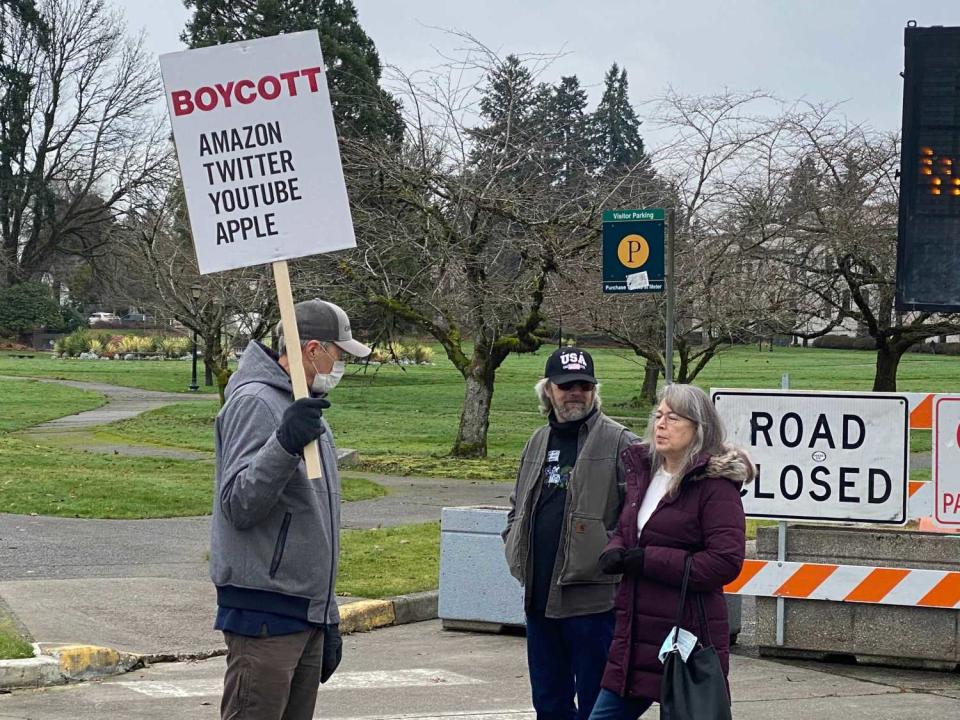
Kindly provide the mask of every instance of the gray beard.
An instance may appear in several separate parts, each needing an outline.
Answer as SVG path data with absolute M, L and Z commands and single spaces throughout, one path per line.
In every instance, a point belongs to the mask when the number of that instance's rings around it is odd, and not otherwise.
M 570 422 L 579 420 L 587 416 L 592 409 L 593 405 L 592 404 L 584 404 L 581 408 L 577 409 L 572 408 L 568 410 L 565 408 L 554 405 L 554 413 L 557 419 L 561 422 Z

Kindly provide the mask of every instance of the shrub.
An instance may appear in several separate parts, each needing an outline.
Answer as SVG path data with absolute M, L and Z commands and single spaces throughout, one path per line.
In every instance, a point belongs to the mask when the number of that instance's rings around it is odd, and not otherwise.
M 392 341 L 388 344 L 386 353 L 389 361 L 390 360 L 400 361 L 408 358 L 408 348 L 399 342 L 397 341 Z
M 844 335 L 827 335 L 814 339 L 812 347 L 828 349 L 861 350 L 876 350 L 876 344 L 874 339 L 870 337 L 852 337 Z
M 120 337 L 117 343 L 118 351 L 124 353 L 135 353 L 139 352 L 140 337 L 130 335 L 127 335 Z
M 90 338 L 88 345 L 87 350 L 99 356 L 103 355 L 105 349 L 103 343 L 99 339 L 95 338 Z
M 63 338 L 59 341 L 62 349 L 62 353 L 70 357 L 75 357 L 86 351 L 92 338 L 89 332 L 84 329 L 78 329 Z
M 919 343 L 911 347 L 908 351 L 912 353 L 931 354 L 954 356 L 960 355 L 960 342 L 949 342 L 947 343 Z
M 428 346 L 422 345 L 417 345 L 413 351 L 413 360 L 418 364 L 428 364 L 432 362 L 434 357 L 434 350 Z
M 166 357 L 171 358 L 178 358 L 189 352 L 191 347 L 191 342 L 189 338 L 181 337 L 157 337 L 157 343 L 158 349 L 163 352 Z

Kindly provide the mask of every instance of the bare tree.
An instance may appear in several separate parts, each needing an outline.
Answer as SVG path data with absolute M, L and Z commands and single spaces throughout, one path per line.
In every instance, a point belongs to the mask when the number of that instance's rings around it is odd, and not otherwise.
M 744 188 L 753 187 L 766 175 L 777 172 L 771 161 L 780 138 L 779 123 L 768 114 L 778 103 L 765 93 L 727 93 L 691 98 L 671 92 L 658 103 L 653 120 L 674 137 L 651 156 L 661 182 L 651 192 L 636 195 L 636 202 L 673 208 L 677 216 L 675 252 L 676 294 L 674 345 L 678 358 L 674 380 L 691 383 L 717 353 L 745 339 L 790 331 L 793 323 L 791 312 L 799 309 L 795 288 L 785 281 L 781 268 L 756 251 L 771 232 L 780 233 L 782 229 L 755 225 L 756 218 L 744 212 Z M 641 399 L 652 403 L 656 392 L 657 376 L 665 371 L 664 338 L 666 330 L 665 298 L 661 295 L 600 296 L 594 282 L 590 297 L 582 302 L 590 311 L 593 326 L 647 360 Z M 589 272 L 598 273 L 599 257 L 595 256 Z
M 167 151 L 164 120 L 157 115 L 154 102 L 162 92 L 155 63 L 145 52 L 141 39 L 128 39 L 123 19 L 102 0 L 39 0 L 36 16 L 27 17 L 5 6 L 0 9 L 0 69 L 4 80 L 0 105 L 0 286 L 41 275 L 57 256 L 76 255 L 87 257 L 104 252 L 110 238 L 101 233 L 105 217 L 116 218 L 125 214 L 130 193 L 156 181 Z
M 230 375 L 229 362 L 236 344 L 249 339 L 260 339 L 268 334 L 277 316 L 275 289 L 269 271 L 263 267 L 253 267 L 202 276 L 198 274 L 195 252 L 185 212 L 182 188 L 176 178 L 174 161 L 169 157 L 166 169 L 167 182 L 144 188 L 133 197 L 135 203 L 127 214 L 110 259 L 115 292 L 123 294 L 136 287 L 125 279 L 135 277 L 152 285 L 153 303 L 199 336 L 208 386 L 216 380 L 221 396 Z M 141 290 L 135 289 L 130 298 L 139 297 Z
M 485 457 L 488 426 L 497 370 L 511 352 L 533 352 L 542 344 L 544 295 L 549 276 L 597 239 L 599 210 L 604 201 L 599 181 L 583 171 L 577 184 L 563 182 L 546 168 L 558 154 L 538 121 L 536 100 L 550 95 L 544 86 L 535 84 L 538 59 L 501 58 L 476 45 L 461 61 L 415 80 L 407 77 L 397 92 L 405 109 L 405 139 L 400 149 L 353 141 L 343 147 L 345 169 L 350 187 L 359 248 L 332 265 L 331 271 L 314 273 L 315 288 L 322 277 L 334 278 L 330 284 L 391 319 L 434 337 L 465 380 L 464 401 L 453 456 Z
M 782 210 L 783 240 L 778 243 L 778 259 L 798 272 L 794 275 L 811 297 L 821 304 L 822 324 L 829 327 L 842 325 L 874 340 L 877 351 L 874 391 L 895 391 L 897 369 L 902 356 L 911 346 L 928 338 L 960 332 L 960 315 L 923 312 L 898 313 L 894 307 L 900 148 L 897 136 L 877 133 L 861 125 L 851 123 L 833 107 L 807 104 L 789 113 L 786 126 L 793 138 L 795 171 Z

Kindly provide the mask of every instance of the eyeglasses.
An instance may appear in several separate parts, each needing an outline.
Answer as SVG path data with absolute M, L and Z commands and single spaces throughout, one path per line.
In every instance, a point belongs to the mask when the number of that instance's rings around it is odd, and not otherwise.
M 557 387 L 564 391 L 570 391 L 576 389 L 578 389 L 584 392 L 589 392 L 594 390 L 595 386 L 591 383 L 584 381 L 571 381 L 571 382 L 556 384 Z
M 654 415 L 654 422 L 657 423 L 664 419 L 669 425 L 675 425 L 680 423 L 683 421 L 688 421 L 692 423 L 695 422 L 689 418 L 688 418 L 673 412 L 667 413 L 656 412 Z

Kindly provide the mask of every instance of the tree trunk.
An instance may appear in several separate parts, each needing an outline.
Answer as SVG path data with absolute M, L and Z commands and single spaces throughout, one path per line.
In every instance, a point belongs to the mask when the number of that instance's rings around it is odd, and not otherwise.
M 225 367 L 217 370 L 217 379 L 218 391 L 221 408 L 225 403 L 225 388 L 233 372 L 230 368 Z
M 204 335 L 203 340 L 204 348 L 203 353 L 205 385 L 207 388 L 213 386 L 214 375 L 220 367 L 219 360 L 221 354 L 220 333 L 219 328 L 211 334 Z
M 660 372 L 659 364 L 648 357 L 645 365 L 643 382 L 640 394 L 640 399 L 642 403 L 651 405 L 656 404 L 657 388 Z
M 465 397 L 457 437 L 451 453 L 453 457 L 468 458 L 484 458 L 487 454 L 487 437 L 491 404 L 493 392 L 493 372 L 486 363 L 475 358 L 465 379 Z
M 895 347 L 884 345 L 877 349 L 876 373 L 873 388 L 874 392 L 896 392 L 898 365 L 903 354 L 907 348 Z

